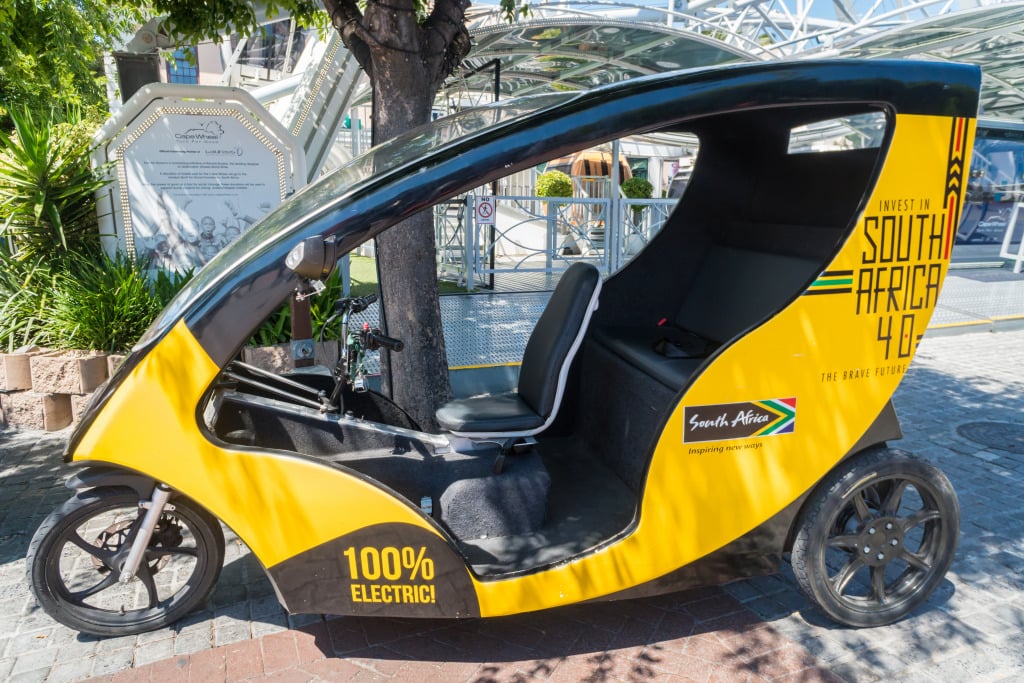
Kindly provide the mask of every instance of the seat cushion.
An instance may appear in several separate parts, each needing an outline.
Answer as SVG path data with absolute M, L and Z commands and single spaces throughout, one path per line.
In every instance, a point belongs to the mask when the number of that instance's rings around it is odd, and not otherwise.
M 512 433 L 535 429 L 544 424 L 544 419 L 530 408 L 515 392 L 482 396 L 454 400 L 449 402 L 437 410 L 436 419 L 441 427 L 451 432 L 467 434 L 495 434 Z
M 525 348 L 520 371 L 518 391 L 523 400 L 539 414 L 546 418 L 557 410 L 569 368 L 589 323 L 591 314 L 596 307 L 601 285 L 600 272 L 592 265 L 578 261 L 565 271 L 548 302 L 529 339 Z
M 613 326 L 594 329 L 594 340 L 633 366 L 641 370 L 665 386 L 676 391 L 682 388 L 694 372 L 704 361 L 703 357 L 685 357 L 671 358 L 658 353 L 655 348 L 660 340 L 673 338 L 674 329 L 652 326 L 645 328 L 634 328 Z

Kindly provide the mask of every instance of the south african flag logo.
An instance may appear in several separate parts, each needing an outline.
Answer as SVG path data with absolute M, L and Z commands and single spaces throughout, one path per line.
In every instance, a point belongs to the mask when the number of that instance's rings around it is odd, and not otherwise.
M 763 401 L 754 402 L 754 405 L 769 413 L 773 413 L 777 415 L 776 419 L 757 432 L 754 436 L 767 436 L 779 434 L 792 433 L 795 428 L 796 404 L 796 397 L 784 399 L 771 399 Z

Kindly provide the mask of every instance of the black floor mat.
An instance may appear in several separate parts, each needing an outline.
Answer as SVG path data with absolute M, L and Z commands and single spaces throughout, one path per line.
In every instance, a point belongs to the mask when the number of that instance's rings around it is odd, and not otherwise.
M 545 440 L 538 446 L 551 479 L 547 510 L 547 521 L 540 531 L 526 535 L 462 541 L 460 546 L 478 575 L 492 575 L 525 570 L 562 561 L 577 555 L 626 529 L 633 520 L 637 501 L 632 491 L 579 439 Z

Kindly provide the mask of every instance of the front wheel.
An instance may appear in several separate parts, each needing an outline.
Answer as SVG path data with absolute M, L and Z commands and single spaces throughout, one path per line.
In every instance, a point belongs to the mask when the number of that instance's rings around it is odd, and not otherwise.
M 833 619 L 845 625 L 861 627 L 886 625 L 901 619 L 925 601 L 942 580 L 953 559 L 959 533 L 959 509 L 956 495 L 948 479 L 938 468 L 901 450 L 883 449 L 859 454 L 842 463 L 814 489 L 800 515 L 792 549 L 792 569 L 802 591 Z
M 212 589 L 220 573 L 224 554 L 224 538 L 218 521 L 183 497 L 173 497 L 160 518 L 134 578 L 126 583 L 119 582 L 119 571 L 144 516 L 138 495 L 132 489 L 107 487 L 79 492 L 43 522 L 32 539 L 27 558 L 28 579 L 39 605 L 56 621 L 82 632 L 103 636 L 131 635 L 170 625 L 199 605 Z

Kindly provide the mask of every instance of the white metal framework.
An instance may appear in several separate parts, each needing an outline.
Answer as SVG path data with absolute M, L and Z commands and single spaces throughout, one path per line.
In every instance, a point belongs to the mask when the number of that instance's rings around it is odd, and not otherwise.
M 818 57 L 902 57 L 976 63 L 985 71 L 981 108 L 986 115 L 1024 119 L 1024 1 L 991 0 L 670 0 L 667 7 L 642 6 L 619 0 L 591 0 L 587 2 L 531 2 L 531 16 L 510 24 L 495 6 L 473 6 L 467 16 L 475 47 L 465 64 L 467 73 L 494 59 L 501 59 L 502 96 L 546 89 L 577 89 L 660 71 L 732 62 Z M 483 71 L 465 83 L 469 91 L 489 92 L 491 73 Z

